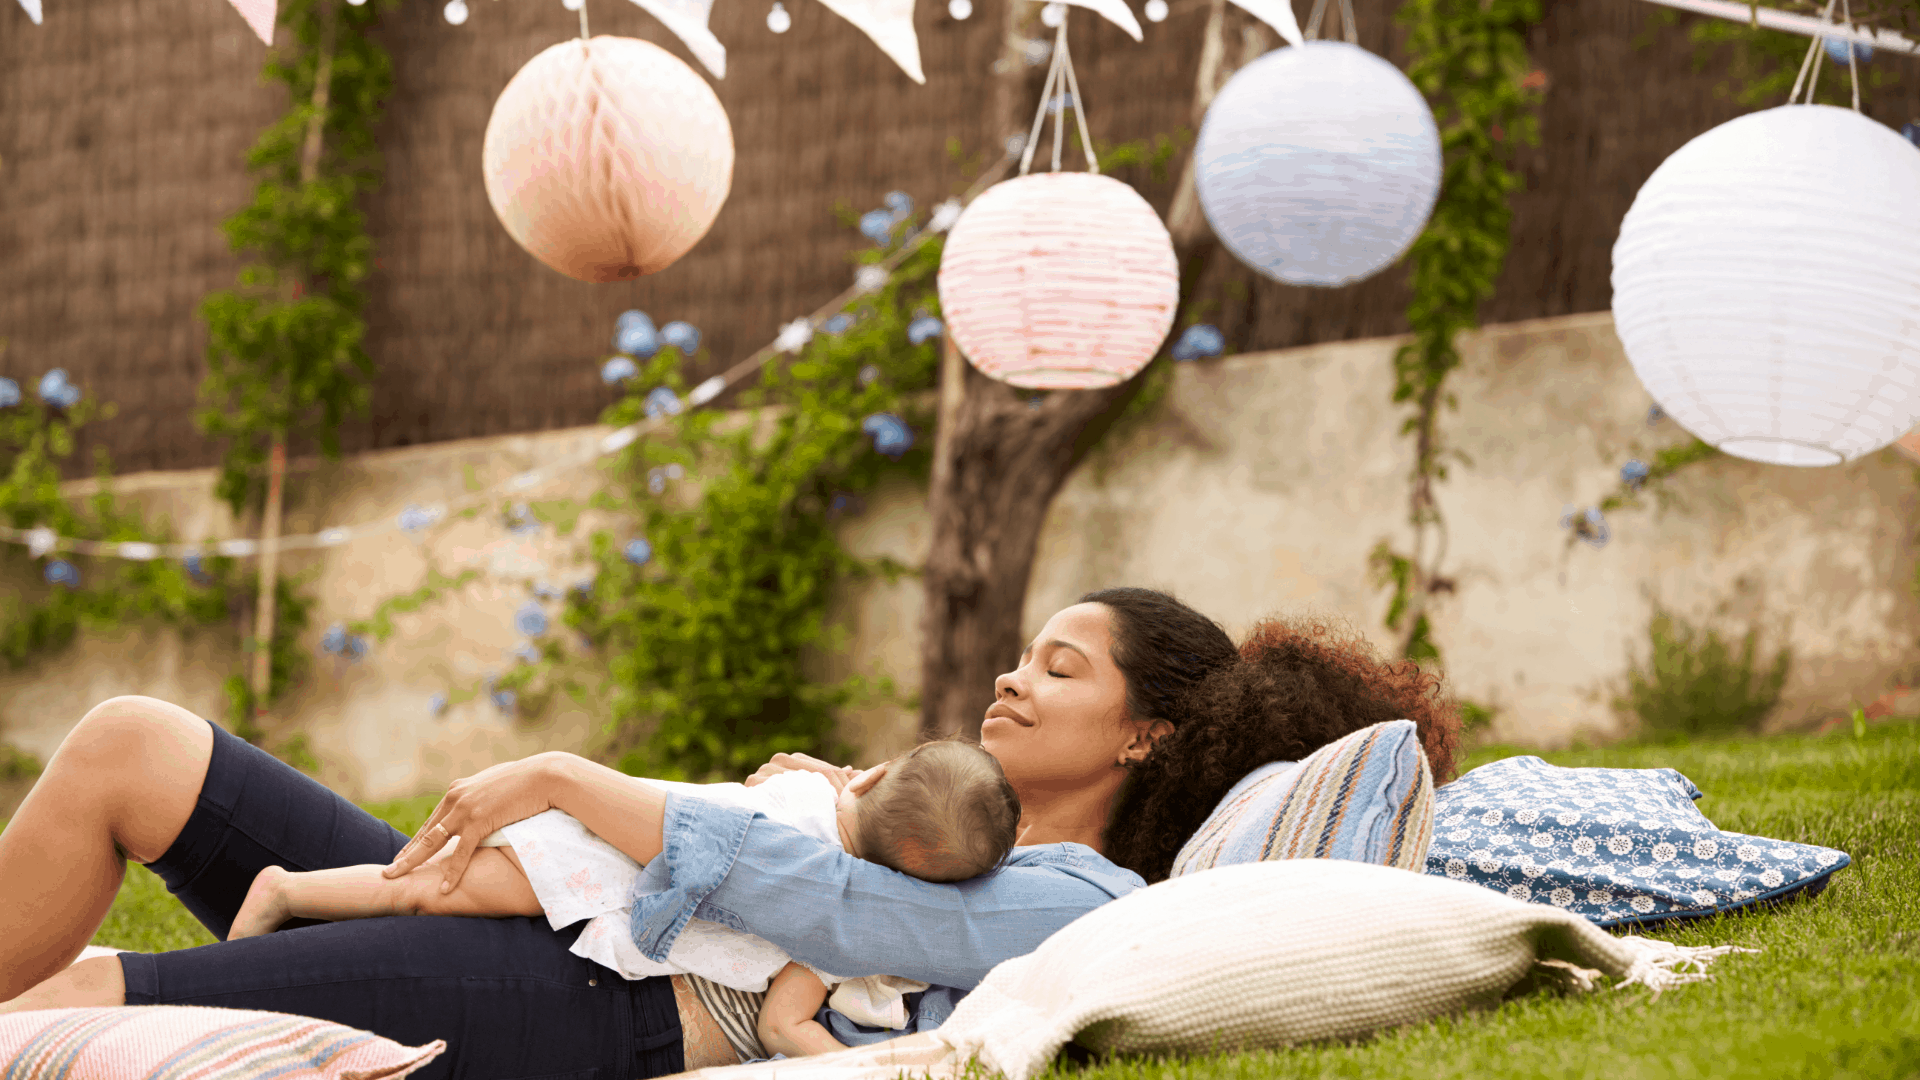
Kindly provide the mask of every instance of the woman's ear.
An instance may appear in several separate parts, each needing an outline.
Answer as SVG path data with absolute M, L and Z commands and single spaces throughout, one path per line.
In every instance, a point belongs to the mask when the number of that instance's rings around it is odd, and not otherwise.
M 1158 740 L 1174 730 L 1173 725 L 1166 720 L 1157 718 L 1149 721 L 1134 723 L 1134 737 L 1123 750 L 1118 764 L 1125 766 L 1136 764 L 1145 758 Z

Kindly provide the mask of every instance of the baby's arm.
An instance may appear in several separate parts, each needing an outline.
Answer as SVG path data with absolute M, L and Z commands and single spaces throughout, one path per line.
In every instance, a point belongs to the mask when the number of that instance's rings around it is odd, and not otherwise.
M 799 1057 L 847 1049 L 813 1018 L 827 998 L 827 988 L 809 969 L 797 963 L 789 962 L 773 979 L 763 1003 L 757 1026 L 760 1041 L 768 1053 Z
M 256 878 L 230 932 L 228 940 L 270 933 L 289 918 L 300 917 L 334 921 L 400 915 L 529 916 L 543 914 L 542 906 L 509 848 L 479 848 L 456 889 L 441 894 L 442 868 L 437 859 L 397 879 L 385 879 L 382 866 L 372 864 L 296 873 L 277 867 L 264 868 Z

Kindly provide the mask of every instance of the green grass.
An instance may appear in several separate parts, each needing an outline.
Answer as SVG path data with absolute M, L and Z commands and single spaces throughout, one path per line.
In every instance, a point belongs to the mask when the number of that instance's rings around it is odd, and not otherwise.
M 1576 997 L 1531 996 L 1489 1010 L 1392 1031 L 1363 1042 L 1181 1060 L 1123 1059 L 1083 1068 L 1060 1065 L 1053 1076 L 1087 1080 L 1233 1080 L 1273 1077 L 1363 1077 L 1369 1080 L 1502 1077 L 1685 1078 L 1920 1078 L 1920 720 L 1873 724 L 1864 736 L 1743 738 L 1658 746 L 1618 746 L 1541 755 L 1560 765 L 1679 769 L 1707 794 L 1698 805 L 1722 829 L 1840 848 L 1854 858 L 1823 895 L 1771 911 L 1723 916 L 1652 933 L 1685 944 L 1737 944 L 1764 952 L 1720 958 L 1710 982 L 1678 987 L 1655 1001 L 1641 988 Z M 211 939 L 145 868 L 134 867 L 95 943 L 145 951 L 205 943 Z M 368 807 L 409 835 L 423 821 L 436 801 L 431 796 Z M 1475 752 L 1469 766 L 1528 750 L 1495 746 Z

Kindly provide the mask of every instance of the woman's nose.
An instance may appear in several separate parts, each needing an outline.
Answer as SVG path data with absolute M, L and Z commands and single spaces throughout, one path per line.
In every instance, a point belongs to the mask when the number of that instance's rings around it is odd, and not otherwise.
M 995 681 L 995 690 L 996 698 L 1009 697 L 1019 698 L 1021 692 L 1018 683 L 1016 672 L 1010 672 L 999 675 Z

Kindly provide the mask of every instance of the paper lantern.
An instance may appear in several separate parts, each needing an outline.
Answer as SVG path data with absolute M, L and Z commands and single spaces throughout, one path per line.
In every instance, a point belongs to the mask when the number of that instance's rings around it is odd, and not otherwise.
M 1125 183 L 1092 173 L 1052 172 L 1014 178 L 986 190 L 959 217 L 944 248 L 938 279 L 939 298 L 953 341 L 981 372 L 1017 387 L 1033 389 L 1075 389 L 1110 386 L 1131 377 L 1151 360 L 1171 328 L 1179 293 L 1178 265 L 1167 230 L 1147 202 Z
M 729 191 L 735 154 L 728 119 L 711 87 L 687 65 L 656 45 L 636 39 L 602 36 L 553 45 L 524 65 L 496 100 L 484 137 L 483 162 L 487 194 L 506 231 L 533 256 L 569 277 L 595 282 L 623 280 L 661 271 L 687 252 L 708 231 Z
M 1442 169 L 1439 135 L 1431 111 L 1415 86 L 1387 60 L 1345 42 L 1311 41 L 1265 54 L 1236 73 L 1209 105 L 1196 148 L 1196 181 L 1201 206 L 1216 235 L 1236 257 L 1267 276 L 1293 285 L 1335 287 L 1365 279 L 1395 262 L 1421 232 L 1438 196 Z
M 1729 454 L 1765 463 L 1808 466 L 1837 464 L 1877 450 L 1904 435 L 1920 416 L 1920 153 L 1887 127 L 1849 110 L 1819 105 L 1789 105 L 1746 115 L 1694 138 L 1662 163 L 1637 193 L 1613 250 L 1613 311 L 1618 334 L 1637 375 L 1668 416 L 1688 431 Z

